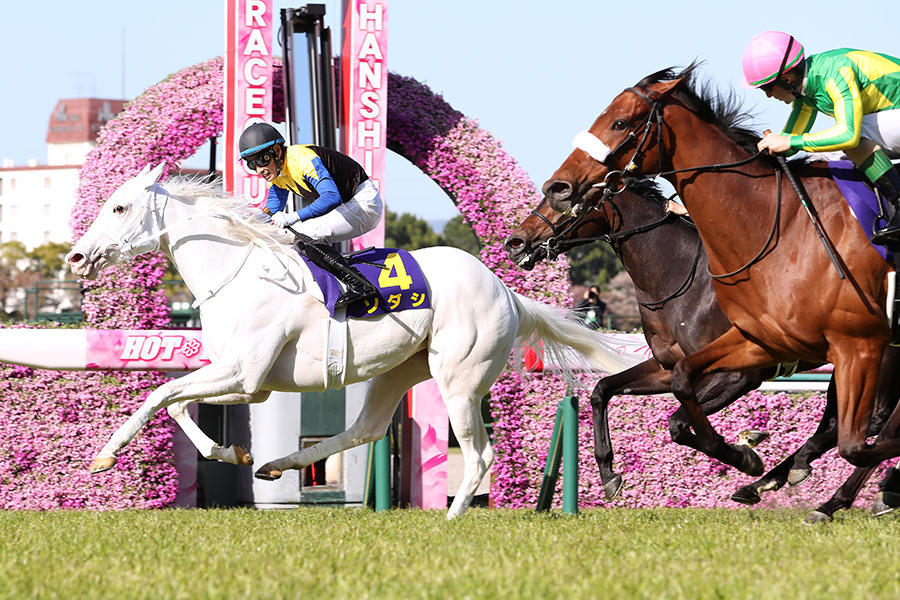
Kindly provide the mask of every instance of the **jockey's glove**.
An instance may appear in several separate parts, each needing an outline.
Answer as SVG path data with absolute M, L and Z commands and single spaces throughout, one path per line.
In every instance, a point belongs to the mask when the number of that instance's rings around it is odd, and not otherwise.
M 300 218 L 297 212 L 286 213 L 279 211 L 272 216 L 272 223 L 278 227 L 282 228 L 296 224 L 300 219 Z

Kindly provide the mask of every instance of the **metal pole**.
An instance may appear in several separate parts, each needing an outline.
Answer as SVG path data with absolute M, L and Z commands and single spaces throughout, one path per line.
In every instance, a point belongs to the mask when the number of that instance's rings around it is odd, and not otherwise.
M 387 435 L 374 443 L 375 465 L 375 508 L 376 512 L 388 511 L 391 507 L 390 470 L 390 443 Z
M 546 462 L 545 469 L 539 494 L 536 510 L 538 512 L 548 511 L 550 509 L 557 480 L 562 453 L 561 444 L 561 431 L 563 423 L 563 410 L 561 402 L 558 406 Z
M 573 394 L 564 398 L 562 402 L 563 422 L 563 465 L 564 469 L 563 476 L 563 512 L 567 514 L 578 514 L 578 478 L 579 474 L 578 453 L 578 420 L 577 397 Z

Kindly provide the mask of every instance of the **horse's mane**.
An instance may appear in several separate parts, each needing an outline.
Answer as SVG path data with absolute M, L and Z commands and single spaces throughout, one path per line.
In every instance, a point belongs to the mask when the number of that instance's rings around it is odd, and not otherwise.
M 734 142 L 741 148 L 751 154 L 757 154 L 757 144 L 762 137 L 750 128 L 755 116 L 743 108 L 740 99 L 732 89 L 721 93 L 711 80 L 697 81 L 697 71 L 703 62 L 695 60 L 679 72 L 673 67 L 658 71 L 645 77 L 637 83 L 635 87 L 642 88 L 655 83 L 682 78 L 682 82 L 672 93 L 677 98 L 702 119 L 717 126 Z M 764 155 L 763 159 L 775 164 L 774 158 Z
M 658 183 L 652 179 L 639 179 L 629 184 L 628 190 L 646 199 L 662 206 L 666 204 L 668 197 L 662 191 Z
M 218 214 L 229 217 L 222 220 L 226 231 L 240 241 L 249 241 L 259 244 L 270 245 L 274 242 L 281 244 L 290 244 L 293 240 L 293 235 L 267 222 L 268 218 L 258 208 L 252 207 L 246 198 L 237 197 L 224 191 L 220 179 L 209 180 L 206 176 L 176 176 L 166 182 L 165 187 L 170 193 L 191 204 L 201 203 L 212 214 Z

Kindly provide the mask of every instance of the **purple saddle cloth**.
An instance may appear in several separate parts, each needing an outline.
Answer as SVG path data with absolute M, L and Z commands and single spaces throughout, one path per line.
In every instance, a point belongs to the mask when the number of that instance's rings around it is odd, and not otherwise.
M 829 165 L 829 170 L 838 187 L 850 206 L 865 234 L 867 239 L 871 237 L 876 218 L 879 213 L 878 201 L 872 189 L 865 179 L 863 174 L 857 169 L 851 161 L 831 161 Z M 893 262 L 893 252 L 884 246 L 874 244 L 870 243 L 884 259 Z
M 381 248 L 373 248 L 350 256 L 349 260 L 375 287 L 379 294 L 374 300 L 359 302 L 347 307 L 346 317 L 365 318 L 404 310 L 430 308 L 430 296 L 421 268 L 408 251 L 399 249 Z M 334 275 L 318 266 L 305 257 L 301 255 L 323 293 L 325 306 L 334 317 L 335 303 L 342 293 L 341 285 Z

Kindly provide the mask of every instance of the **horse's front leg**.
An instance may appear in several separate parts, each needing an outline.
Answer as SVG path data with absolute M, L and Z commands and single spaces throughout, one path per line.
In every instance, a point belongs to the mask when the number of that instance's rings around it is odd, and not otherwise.
M 614 456 L 608 424 L 608 405 L 611 398 L 619 394 L 646 395 L 657 393 L 665 393 L 670 391 L 670 383 L 669 372 L 654 359 L 650 359 L 619 373 L 600 379 L 593 390 L 590 400 L 593 418 L 594 454 L 603 484 L 604 493 L 607 500 L 612 500 L 618 495 L 623 484 L 621 475 L 613 470 L 613 460 Z
M 695 389 L 696 382 L 706 373 L 717 371 L 746 371 L 774 365 L 777 361 L 768 351 L 745 338 L 738 328 L 732 326 L 728 331 L 702 349 L 676 363 L 672 373 L 672 390 L 681 404 L 694 431 L 699 449 L 709 456 L 751 475 L 757 476 L 763 474 L 764 466 L 762 460 L 749 445 L 730 445 L 714 430 L 698 400 Z
M 142 404 L 113 435 L 94 460 L 90 468 L 90 473 L 98 473 L 112 468 L 116 463 L 115 454 L 130 442 L 141 428 L 148 422 L 157 411 L 176 402 L 204 398 L 212 398 L 228 394 L 251 394 L 257 392 L 276 357 L 279 352 L 274 352 L 267 360 L 224 363 L 220 361 L 215 362 L 182 377 L 168 382 L 151 392 Z M 256 348 L 263 348 L 262 343 Z
M 218 444 L 204 433 L 189 415 L 187 409 L 189 405 L 196 401 L 184 400 L 168 405 L 167 411 L 204 458 L 233 464 L 248 466 L 253 464 L 252 456 L 242 445 L 231 445 L 226 448 Z M 253 394 L 227 394 L 216 398 L 200 400 L 201 403 L 220 405 L 243 404 L 254 404 L 263 402 L 269 397 L 270 392 L 266 390 L 261 390 Z

